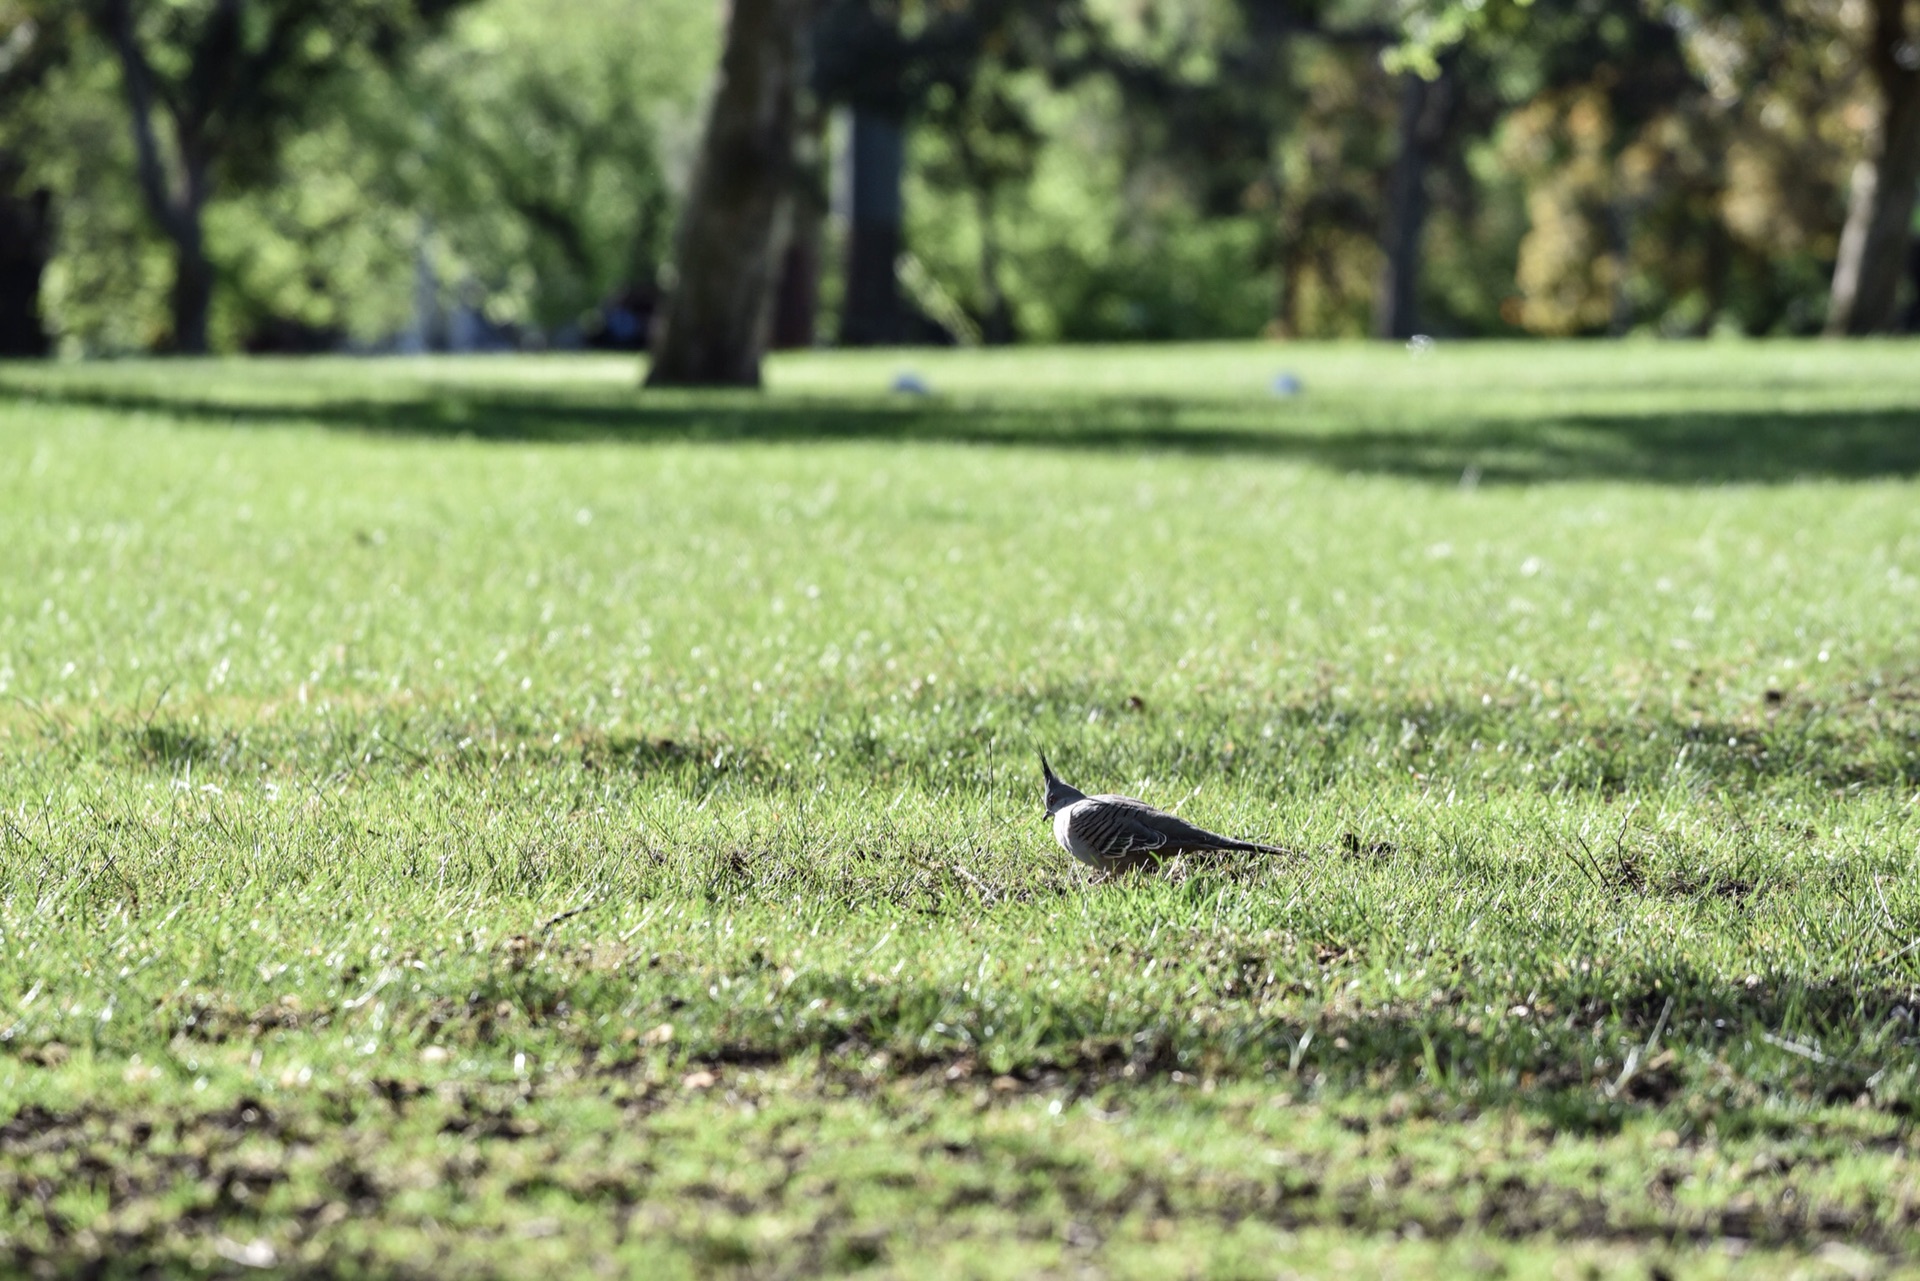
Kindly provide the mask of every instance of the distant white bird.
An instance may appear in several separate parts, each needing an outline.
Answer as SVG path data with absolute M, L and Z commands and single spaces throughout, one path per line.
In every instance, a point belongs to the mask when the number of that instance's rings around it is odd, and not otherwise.
M 1058 779 L 1042 753 L 1046 814 L 1052 821 L 1056 842 L 1077 860 L 1102 872 L 1126 872 L 1154 866 L 1163 858 L 1186 852 L 1219 851 L 1282 854 L 1288 852 L 1278 847 L 1226 837 L 1192 825 L 1135 798 L 1109 794 L 1089 796 Z

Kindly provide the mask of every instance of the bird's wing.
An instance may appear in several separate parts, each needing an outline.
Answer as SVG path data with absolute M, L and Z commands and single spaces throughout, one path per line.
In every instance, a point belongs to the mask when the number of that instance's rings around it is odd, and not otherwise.
M 1149 848 L 1164 848 L 1171 852 L 1186 850 L 1232 849 L 1246 844 L 1198 827 L 1135 798 L 1116 795 L 1104 795 L 1095 799 L 1138 826 L 1154 833 L 1160 840 Z
M 1091 799 L 1096 803 L 1073 815 L 1077 833 L 1105 858 L 1116 859 L 1157 850 L 1168 844 L 1168 836 L 1144 818 L 1157 812 L 1130 798 L 1103 796 Z

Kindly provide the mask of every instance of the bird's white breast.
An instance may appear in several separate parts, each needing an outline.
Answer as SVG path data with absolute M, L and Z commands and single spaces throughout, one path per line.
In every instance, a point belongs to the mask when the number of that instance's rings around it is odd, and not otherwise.
M 1093 803 L 1090 797 L 1073 803 L 1057 811 L 1053 817 L 1053 827 L 1056 840 L 1064 850 L 1077 860 L 1095 867 L 1102 866 L 1097 852 L 1076 840 L 1072 832 L 1072 817 L 1076 811 Z

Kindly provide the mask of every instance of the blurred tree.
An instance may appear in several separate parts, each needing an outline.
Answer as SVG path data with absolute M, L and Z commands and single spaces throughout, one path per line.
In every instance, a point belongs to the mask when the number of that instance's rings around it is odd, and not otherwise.
M 931 86 L 917 138 L 909 215 L 916 253 L 965 305 L 985 337 L 1147 339 L 1255 332 L 1267 313 L 1256 204 L 1271 204 L 1274 141 L 1298 101 L 1282 42 L 1251 32 L 1235 0 L 1152 0 L 1123 6 L 1095 3 L 1024 13 L 1022 22 L 984 41 L 965 76 Z
M 167 295 L 171 274 L 168 248 L 147 217 L 134 175 L 135 164 L 116 69 L 108 52 L 76 22 L 66 56 L 5 118 L 5 127 L 24 163 L 26 185 L 50 192 L 53 246 L 41 283 L 40 314 L 56 349 L 66 352 L 145 350 L 159 343 L 167 332 Z
M 902 184 L 905 173 L 906 118 L 863 106 L 853 109 L 850 136 L 850 203 L 846 274 L 842 315 L 838 332 L 839 342 L 849 346 L 893 345 L 906 341 L 907 321 L 897 281 L 896 264 L 904 245 Z
M 257 187 L 271 175 L 280 146 L 311 109 L 324 86 L 357 64 L 394 61 L 425 31 L 428 23 L 460 0 L 179 0 L 163 6 L 138 5 L 132 0 L 78 0 L 94 28 L 112 50 L 118 65 L 135 150 L 138 182 L 150 216 L 173 248 L 169 346 L 180 352 L 205 352 L 216 273 L 206 248 L 204 216 L 207 203 L 217 187 Z
M 24 165 L 16 156 L 0 150 L 0 357 L 35 357 L 47 354 L 48 337 L 39 309 L 40 288 L 52 244 L 51 192 L 43 186 L 25 191 L 18 190 L 24 176 Z
M 1258 258 L 1272 273 L 1272 304 L 1265 331 L 1277 336 L 1362 333 L 1382 325 L 1413 325 L 1411 292 L 1419 279 L 1429 168 L 1438 160 L 1452 119 L 1451 92 L 1431 93 L 1426 82 L 1408 75 L 1406 89 L 1437 109 L 1406 114 L 1403 94 L 1381 66 L 1381 54 L 1397 37 L 1395 5 L 1327 0 L 1235 0 L 1183 23 L 1164 15 L 1137 48 L 1146 55 L 1120 74 L 1129 100 L 1147 108 L 1136 129 L 1152 164 L 1179 174 L 1208 220 L 1242 219 L 1260 228 Z M 1399 317 L 1384 320 L 1377 304 L 1387 276 L 1407 283 Z M 1396 116 L 1412 133 L 1398 138 Z
M 1083 0 L 957 0 L 934 6 L 910 0 L 831 0 L 819 15 L 814 88 L 823 103 L 850 108 L 849 219 L 840 341 L 854 346 L 898 343 L 911 337 L 913 319 L 901 296 L 896 272 L 903 251 L 910 129 L 916 117 L 953 144 L 941 180 L 964 184 L 972 200 L 989 210 L 996 190 L 1031 165 L 1031 130 L 1018 103 L 1000 88 L 1009 75 L 1039 71 L 1059 85 L 1072 77 L 1068 68 L 1085 45 L 1089 22 Z M 989 331 L 999 340 L 1011 335 L 1011 320 L 1003 301 L 990 305 Z M 981 252 L 991 261 L 996 243 L 988 225 Z M 983 282 L 997 279 L 997 268 L 983 263 Z
M 778 279 L 770 339 L 774 349 L 812 348 L 816 342 L 821 303 L 826 231 L 831 201 L 830 152 L 826 112 L 816 95 L 802 94 L 801 117 L 797 130 L 793 200 L 787 246 Z
M 391 199 L 363 107 L 376 88 L 370 77 L 355 77 L 327 91 L 323 123 L 290 136 L 281 147 L 275 182 L 210 200 L 205 211 L 206 244 L 219 279 L 210 318 L 209 344 L 217 349 L 257 351 L 329 351 L 348 341 L 378 341 L 409 323 L 420 214 Z
M 1435 173 L 1455 155 L 1464 141 L 1460 44 L 1487 17 L 1513 7 L 1478 4 L 1428 12 L 1407 0 L 1343 2 L 1328 0 L 1237 0 L 1242 32 L 1221 58 L 1222 87 L 1238 77 L 1270 159 L 1266 173 L 1254 179 L 1249 194 L 1276 212 L 1268 255 L 1278 268 L 1272 333 L 1289 334 L 1324 324 L 1350 329 L 1361 307 L 1371 304 L 1370 331 L 1379 336 L 1408 338 L 1423 327 L 1419 312 L 1425 241 Z M 1416 28 L 1428 33 L 1416 56 L 1395 56 Z M 1440 17 L 1473 18 L 1470 22 L 1435 27 Z M 1371 298 L 1363 300 L 1363 281 L 1372 277 Z
M 1703 86 L 1649 131 L 1639 152 L 1653 161 L 1648 176 L 1663 196 L 1665 252 L 1641 262 L 1650 277 L 1656 264 L 1677 299 L 1668 333 L 1682 330 L 1690 310 L 1698 311 L 1700 331 L 1717 326 L 1753 332 L 1812 333 L 1820 324 L 1843 219 L 1847 173 L 1860 141 L 1866 78 L 1855 56 L 1849 4 L 1836 0 L 1690 0 L 1672 10 L 1691 69 Z M 1690 277 L 1697 288 L 1681 293 Z
M 1418 303 L 1423 238 L 1430 208 L 1429 177 L 1449 139 L 1457 96 L 1456 54 L 1445 55 L 1431 79 L 1414 71 L 1402 72 L 1395 159 L 1386 184 L 1383 238 L 1383 264 L 1377 289 L 1373 325 L 1376 337 L 1407 340 L 1421 330 Z
M 348 110 L 381 163 L 385 199 L 427 217 L 448 278 L 480 294 L 489 317 L 542 333 L 578 333 L 604 301 L 632 311 L 648 308 L 670 249 L 678 153 L 691 151 L 700 95 L 707 85 L 718 44 L 717 13 L 708 0 L 569 0 L 568 22 L 556 24 L 547 0 L 485 0 L 460 15 L 444 36 L 423 47 L 401 74 L 383 75 L 361 89 L 363 103 Z M 629 316 L 640 339 L 643 316 Z
M 1853 171 L 1848 214 L 1835 265 L 1827 330 L 1831 334 L 1865 334 L 1895 327 L 1898 290 L 1908 254 L 1916 192 L 1920 184 L 1920 11 L 1907 0 L 1872 0 L 1863 56 L 1873 80 L 1873 112 L 1866 134 L 1866 154 Z
M 676 239 L 673 283 L 656 329 L 647 385 L 716 385 L 759 386 L 772 300 L 786 246 L 794 189 L 801 92 L 807 73 L 807 37 L 813 0 L 736 0 L 730 14 L 720 76 Z
M 1397 40 L 1384 59 L 1389 69 L 1398 72 L 1410 71 L 1430 80 L 1440 75 L 1442 58 L 1468 45 L 1508 44 L 1527 31 L 1533 0 L 1396 0 L 1394 15 Z
M 1880 286 L 1898 308 L 1905 268 L 1873 269 L 1870 209 L 1887 186 L 1851 203 L 1857 230 L 1841 249 L 1854 161 L 1897 134 L 1883 80 L 1861 55 L 1874 34 L 1875 0 L 821 0 L 811 95 L 797 88 L 783 216 L 757 224 L 786 245 L 774 325 L 787 341 L 809 342 L 817 297 L 850 282 L 845 335 L 928 333 L 916 311 L 971 339 L 1150 339 L 1251 334 L 1808 331 L 1821 327 L 1850 261 L 1857 295 Z M 570 0 L 564 24 L 542 0 L 477 0 L 431 39 L 413 39 L 447 1 L 345 0 L 314 20 L 301 96 L 236 125 L 226 80 L 195 87 L 189 75 L 226 11 L 242 13 L 229 73 L 287 12 L 317 12 L 320 0 L 0 0 L 0 342 L 102 352 L 182 344 L 180 244 L 151 213 L 155 168 L 173 209 L 191 193 L 180 123 L 200 103 L 211 121 L 198 229 L 206 274 L 217 278 L 204 326 L 211 345 L 325 347 L 461 329 L 489 341 L 563 341 L 604 312 L 639 333 L 699 143 L 698 101 L 716 63 L 722 20 L 714 0 Z M 856 106 L 853 223 L 841 275 L 824 249 L 823 109 Z M 150 77 L 144 167 L 120 47 L 96 36 L 113 10 L 130 13 Z M 402 61 L 350 17 L 396 13 Z M 708 249 L 754 242 L 737 228 L 711 228 Z
M 982 339 L 991 346 L 1013 342 L 1018 332 L 1003 280 L 1003 236 L 998 209 L 1006 193 L 1032 181 L 1043 137 L 1018 86 L 1019 72 L 985 61 L 965 86 L 939 85 L 930 92 L 923 120 L 936 141 L 920 173 L 929 183 L 969 195 L 977 228 L 976 322 Z
M 13 0 L 0 4 L 0 356 L 44 356 L 50 344 L 40 305 L 41 284 L 53 247 L 53 190 L 30 171 L 27 152 L 39 141 L 38 116 L 27 105 L 52 70 L 66 60 L 70 43 L 68 26 L 45 4 Z
M 1268 210 L 1265 259 L 1274 270 L 1274 307 L 1267 331 L 1276 336 L 1355 335 L 1379 330 L 1378 281 L 1390 273 L 1416 286 L 1422 271 L 1419 254 L 1423 237 L 1426 168 L 1436 157 L 1424 147 L 1413 169 L 1419 199 L 1405 210 L 1404 235 L 1389 236 L 1389 190 L 1382 180 L 1396 171 L 1396 141 L 1398 96 L 1378 61 L 1384 35 L 1326 38 L 1325 29 L 1284 28 L 1277 72 L 1250 82 L 1284 85 L 1285 96 L 1275 93 L 1266 109 L 1266 144 L 1271 157 L 1249 203 Z M 1404 256 L 1397 262 L 1385 249 L 1396 240 Z
M 1535 332 L 1624 334 L 1638 322 L 1642 308 L 1634 273 L 1643 228 L 1656 205 L 1698 195 L 1698 174 L 1685 186 L 1682 170 L 1659 165 L 1667 153 L 1654 141 L 1674 114 L 1702 97 L 1703 88 L 1688 66 L 1680 32 L 1668 12 L 1587 0 L 1534 0 L 1466 29 L 1461 52 L 1483 59 L 1507 109 L 1498 152 L 1504 169 L 1523 181 L 1529 226 L 1517 249 L 1515 319 Z M 1670 226 L 1670 231 L 1700 225 L 1700 208 L 1692 222 Z M 1678 246 L 1668 243 L 1653 254 L 1673 254 Z
M 719 22 L 711 0 L 569 0 L 581 23 L 555 24 L 544 0 L 479 0 L 401 62 L 358 57 L 316 88 L 263 171 L 245 184 L 221 183 L 204 205 L 204 243 L 218 281 L 209 318 L 209 344 L 226 349 L 319 349 L 418 334 L 563 342 L 608 316 L 630 344 L 643 344 L 646 310 L 697 134 L 700 99 L 714 68 Z M 80 21 L 63 21 L 69 54 L 0 113 L 0 148 L 24 160 L 26 189 L 52 192 L 53 244 L 40 309 L 62 349 L 77 353 L 150 349 L 168 342 L 172 246 L 146 216 L 115 57 Z M 526 210 L 500 194 L 560 192 L 544 209 Z M 539 217 L 559 212 L 569 226 L 555 236 Z M 78 18 L 71 5 L 44 0 L 46 10 Z M 0 93 L 18 78 L 0 73 Z
M 851 117 L 848 163 L 849 210 L 839 343 L 854 346 L 888 345 L 905 341 L 907 321 L 896 278 L 896 263 L 903 247 L 903 184 L 908 117 L 916 93 L 913 45 L 902 31 L 899 4 L 869 0 L 830 0 L 819 14 L 813 36 L 812 88 L 824 103 L 848 106 Z

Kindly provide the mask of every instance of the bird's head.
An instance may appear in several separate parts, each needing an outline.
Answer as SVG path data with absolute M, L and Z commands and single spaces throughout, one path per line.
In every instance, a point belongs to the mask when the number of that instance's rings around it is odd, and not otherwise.
M 1053 772 L 1044 755 L 1040 754 L 1045 790 L 1044 802 L 1046 816 L 1051 817 L 1060 810 L 1085 797 L 1083 793 L 1060 780 Z

